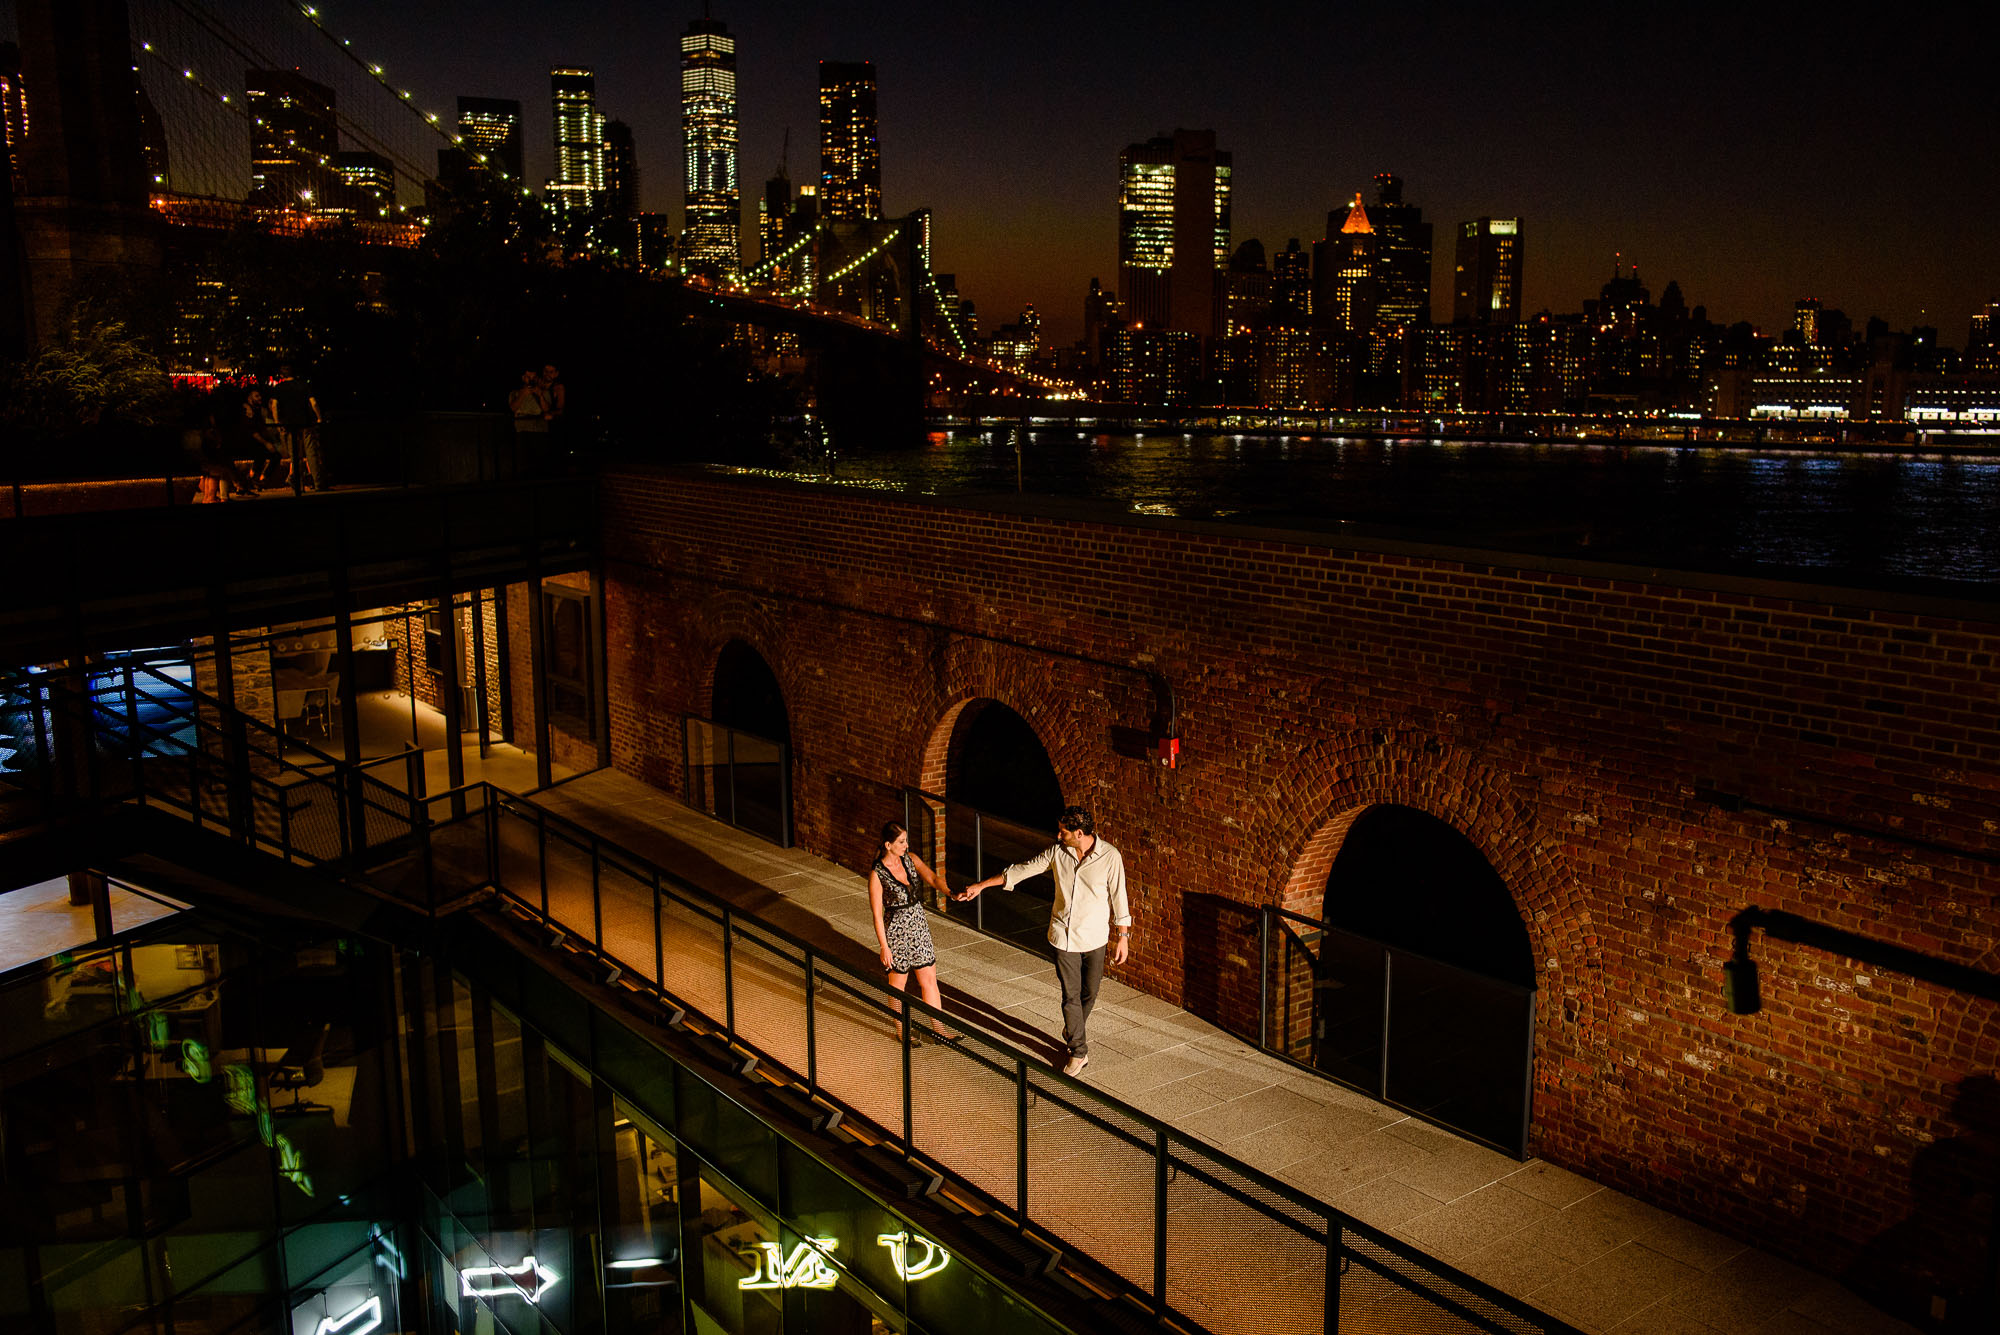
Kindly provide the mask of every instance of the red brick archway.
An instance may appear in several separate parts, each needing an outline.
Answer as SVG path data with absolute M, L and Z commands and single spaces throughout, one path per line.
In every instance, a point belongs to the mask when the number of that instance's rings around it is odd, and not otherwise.
M 1584 966 L 1590 953 L 1583 895 L 1568 871 L 1560 848 L 1537 827 L 1532 806 L 1510 791 L 1504 779 L 1479 767 L 1463 753 L 1426 738 L 1376 731 L 1314 743 L 1299 754 L 1272 785 L 1249 825 L 1250 844 L 1273 874 L 1268 888 L 1274 902 L 1292 911 L 1316 916 L 1332 865 L 1356 818 L 1370 806 L 1392 803 L 1415 808 L 1449 824 L 1476 847 L 1512 893 L 1533 949 L 1538 977 Z

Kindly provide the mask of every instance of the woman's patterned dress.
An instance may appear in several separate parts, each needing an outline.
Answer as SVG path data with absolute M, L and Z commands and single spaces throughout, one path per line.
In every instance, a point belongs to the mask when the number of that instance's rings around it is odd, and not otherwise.
M 902 880 L 890 873 L 884 860 L 878 860 L 873 869 L 883 889 L 884 929 L 893 962 L 892 972 L 907 974 L 936 963 L 934 946 L 918 889 L 919 881 L 913 862 L 907 854 L 901 858 Z

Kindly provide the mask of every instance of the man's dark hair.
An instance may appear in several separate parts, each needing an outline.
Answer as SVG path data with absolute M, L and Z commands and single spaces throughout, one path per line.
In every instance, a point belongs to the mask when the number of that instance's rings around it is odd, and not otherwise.
M 1065 808 L 1059 820 L 1060 828 L 1094 836 L 1094 820 L 1088 808 L 1080 805 L 1070 805 Z

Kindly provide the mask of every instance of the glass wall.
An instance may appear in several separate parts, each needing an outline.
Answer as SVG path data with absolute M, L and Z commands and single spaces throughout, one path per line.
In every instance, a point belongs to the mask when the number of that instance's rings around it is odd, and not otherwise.
M 0 1155 L 0 1329 L 80 1335 L 134 1331 L 290 1332 L 320 1335 L 322 1323 L 375 1303 L 385 1326 L 401 1321 L 398 1287 L 381 1279 L 377 1256 L 396 1247 L 395 1112 L 399 1074 L 385 1023 L 388 951 L 357 940 L 273 933 L 254 942 L 189 913 L 139 929 L 106 947 L 58 957 L 0 976 L 0 1121 L 7 1153 Z
M 1037 1335 L 1051 1327 L 749 1110 L 490 936 L 457 933 L 458 966 L 353 937 L 298 934 L 268 923 L 252 939 L 193 911 L 137 930 L 107 947 L 0 974 L 0 1332 L 29 1335 L 715 1335 L 855 1335 L 919 1331 Z

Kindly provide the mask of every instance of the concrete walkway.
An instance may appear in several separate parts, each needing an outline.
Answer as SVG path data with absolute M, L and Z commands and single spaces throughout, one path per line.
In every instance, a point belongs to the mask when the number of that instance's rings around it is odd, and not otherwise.
M 1536 1159 L 1521 1163 L 1268 1057 L 1188 1013 L 1108 978 L 1092 1021 L 1087 1083 L 1584 1331 L 1636 1335 L 1792 1335 L 1914 1332 L 1843 1289 L 1838 1283 Z M 624 775 L 601 771 L 537 795 L 537 802 L 867 971 L 876 954 L 864 880 L 853 873 L 799 850 L 783 850 L 721 824 Z M 1046 1060 L 1059 1058 L 1061 1025 L 1054 969 L 1041 958 L 933 916 L 946 1009 Z M 607 898 L 606 935 L 652 940 L 650 894 L 640 922 L 638 897 L 615 913 Z M 1119 1231 L 1085 1218 L 1075 1222 L 1096 1258 L 1121 1270 Z M 773 1010 L 766 1022 L 783 1031 L 794 1023 Z M 704 1009 L 720 999 L 688 996 Z

